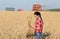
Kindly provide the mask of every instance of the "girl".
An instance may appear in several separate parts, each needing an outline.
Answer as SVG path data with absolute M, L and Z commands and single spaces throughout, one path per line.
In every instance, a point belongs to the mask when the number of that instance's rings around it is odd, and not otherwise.
M 35 33 L 34 31 L 35 35 L 35 38 L 38 39 L 42 39 L 42 34 L 43 26 L 43 22 L 40 12 L 35 12 L 34 15 L 36 19 L 35 24 Z
M 33 26 L 29 26 L 33 28 L 34 28 L 35 39 L 42 39 L 42 34 L 43 26 L 43 22 L 40 12 L 35 12 L 34 15 L 36 20 L 35 21 L 35 25 Z

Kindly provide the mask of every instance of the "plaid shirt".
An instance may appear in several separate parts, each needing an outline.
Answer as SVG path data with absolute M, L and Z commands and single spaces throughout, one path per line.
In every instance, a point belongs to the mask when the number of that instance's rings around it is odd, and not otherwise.
M 35 24 L 35 32 L 42 32 L 43 27 L 42 24 L 42 20 L 40 19 L 36 19 Z

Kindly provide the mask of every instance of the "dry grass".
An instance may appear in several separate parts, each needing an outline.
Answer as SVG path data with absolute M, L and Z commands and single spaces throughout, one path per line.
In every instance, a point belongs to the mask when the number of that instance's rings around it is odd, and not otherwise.
M 26 37 L 29 33 L 30 35 L 34 33 L 34 30 L 30 28 L 29 29 L 28 21 L 30 20 L 31 23 L 29 24 L 34 25 L 34 21 L 35 19 L 33 13 L 35 12 L 29 11 L 19 11 L 21 12 L 17 11 L 0 11 L 0 39 L 28 39 Z M 47 34 L 50 35 L 46 37 L 46 39 L 60 39 L 60 29 L 59 31 L 60 27 L 60 12 L 53 12 L 45 11 L 41 11 L 42 16 L 44 23 L 44 24 L 43 28 L 44 26 L 43 33 L 48 32 Z M 27 33 L 28 33 L 28 34 L 27 35 Z M 52 34 L 49 34 L 50 33 Z M 32 38 L 32 37 L 31 36 L 31 38 Z M 48 37 L 49 37 L 50 38 L 48 38 Z M 34 39 L 34 38 L 33 37 L 33 39 Z

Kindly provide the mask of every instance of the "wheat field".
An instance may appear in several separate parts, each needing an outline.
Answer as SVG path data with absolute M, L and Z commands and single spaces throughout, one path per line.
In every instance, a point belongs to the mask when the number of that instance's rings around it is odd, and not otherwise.
M 26 36 L 29 34 L 34 34 L 34 30 L 33 29 L 29 27 L 28 23 L 29 19 L 31 23 L 30 23 L 33 27 L 35 19 L 34 16 L 34 11 L 0 11 L 0 39 L 28 39 Z M 48 36 L 44 39 L 60 39 L 60 12 L 56 12 L 46 11 L 40 11 L 43 19 L 44 24 L 43 27 L 43 33 L 47 33 L 45 32 L 50 33 L 49 36 Z

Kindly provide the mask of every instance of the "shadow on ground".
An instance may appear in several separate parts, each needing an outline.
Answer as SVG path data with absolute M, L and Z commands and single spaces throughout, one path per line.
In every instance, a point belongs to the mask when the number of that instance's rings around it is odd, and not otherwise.
M 42 39 L 49 39 L 51 34 L 52 33 L 46 32 L 44 32 L 42 36 Z M 33 34 L 27 34 L 26 38 L 27 36 L 27 39 L 35 39 L 35 35 Z

